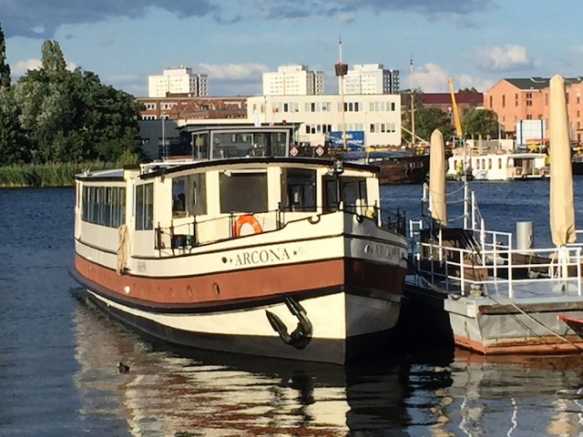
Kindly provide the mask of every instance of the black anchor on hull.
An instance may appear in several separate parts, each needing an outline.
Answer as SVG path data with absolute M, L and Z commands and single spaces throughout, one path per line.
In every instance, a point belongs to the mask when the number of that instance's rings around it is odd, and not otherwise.
M 290 297 L 286 297 L 284 301 L 289 310 L 298 320 L 297 326 L 293 332 L 290 335 L 286 326 L 278 316 L 266 309 L 266 315 L 272 328 L 277 332 L 284 343 L 294 347 L 297 349 L 304 349 L 310 342 L 312 338 L 312 325 L 307 316 L 307 313 L 301 304 Z

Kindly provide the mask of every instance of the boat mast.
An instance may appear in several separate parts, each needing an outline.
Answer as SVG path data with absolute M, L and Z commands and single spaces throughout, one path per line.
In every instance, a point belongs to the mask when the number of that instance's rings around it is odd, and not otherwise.
M 345 110 L 344 82 L 344 77 L 347 73 L 348 65 L 342 62 L 342 43 L 341 36 L 339 36 L 338 43 L 338 60 L 335 66 L 335 72 L 338 79 L 338 83 L 339 91 L 341 98 L 341 121 L 342 127 L 341 131 L 343 144 L 343 149 L 346 150 L 346 144 L 347 146 L 346 137 Z
M 414 147 L 416 140 L 415 117 L 415 101 L 414 78 L 413 79 L 414 72 L 414 63 L 412 55 L 410 61 L 410 96 L 411 118 L 411 145 Z

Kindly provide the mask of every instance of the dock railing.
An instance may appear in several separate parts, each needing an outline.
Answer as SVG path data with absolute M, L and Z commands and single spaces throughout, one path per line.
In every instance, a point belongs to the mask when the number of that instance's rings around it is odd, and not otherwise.
M 436 228 L 430 217 L 424 214 L 422 220 L 409 220 L 409 236 L 411 243 L 411 254 L 421 280 L 449 293 L 459 293 L 463 295 L 475 292 L 487 294 L 494 291 L 499 294 L 504 294 L 511 299 L 519 296 L 524 297 L 526 284 L 547 283 L 552 286 L 558 284 L 559 288 L 582 295 L 581 270 L 581 252 L 583 248 L 583 231 L 577 231 L 577 242 L 565 248 L 518 249 L 513 246 L 513 233 L 486 230 L 485 221 L 479 209 L 475 193 L 465 185 L 453 193 L 463 192 L 463 199 L 452 198 L 448 203 L 463 203 L 463 216 L 452 218 L 449 222 L 462 221 L 461 229 L 473 236 L 472 247 L 452 247 L 450 242 L 444 241 L 441 229 Z M 430 229 L 428 241 L 422 239 L 422 231 Z M 429 197 L 425 191 L 423 201 L 428 204 Z

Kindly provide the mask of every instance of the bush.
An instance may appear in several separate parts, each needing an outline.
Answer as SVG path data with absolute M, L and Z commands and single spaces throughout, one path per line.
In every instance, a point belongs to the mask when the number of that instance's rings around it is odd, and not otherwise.
M 86 170 L 100 170 L 120 167 L 120 164 L 95 161 L 96 162 L 72 163 L 23 164 L 16 164 L 0 167 L 0 187 L 56 187 L 73 186 L 75 175 L 81 173 Z

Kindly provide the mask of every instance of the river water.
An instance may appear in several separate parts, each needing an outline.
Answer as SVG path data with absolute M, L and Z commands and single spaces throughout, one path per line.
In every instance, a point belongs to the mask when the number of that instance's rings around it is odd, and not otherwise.
M 197 351 L 178 350 L 148 340 L 110 320 L 78 299 L 79 291 L 68 273 L 72 257 L 73 191 L 69 189 L 25 190 L 0 190 L 0 435 L 13 436 L 132 436 L 345 435 L 459 435 L 486 436 L 580 435 L 583 431 L 583 358 L 485 359 L 462 350 L 404 353 L 389 360 L 372 360 L 350 368 L 254 358 Z M 535 225 L 537 244 L 548 242 L 547 216 L 548 183 L 544 182 L 474 184 L 488 227 L 510 231 L 516 220 L 532 220 Z M 420 186 L 383 187 L 383 201 L 391 208 L 401 207 L 413 214 L 419 211 Z M 583 178 L 576 182 L 579 221 L 583 222 Z M 130 372 L 121 375 L 116 366 L 120 360 L 130 365 Z

